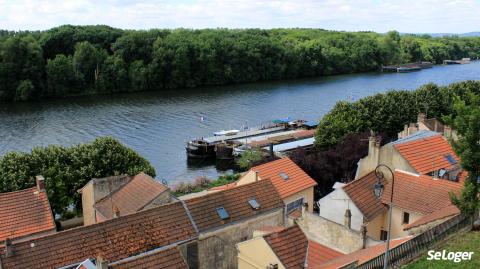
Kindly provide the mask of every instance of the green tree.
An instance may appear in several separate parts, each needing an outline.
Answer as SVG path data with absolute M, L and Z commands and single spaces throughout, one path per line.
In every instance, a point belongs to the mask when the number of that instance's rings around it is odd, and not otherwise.
M 75 52 L 73 56 L 73 64 L 76 74 L 79 73 L 83 76 L 87 84 L 91 84 L 98 81 L 100 73 L 100 69 L 103 62 L 106 58 L 107 54 L 105 50 L 97 48 L 89 42 L 85 41 L 76 44 L 75 48 Z
M 16 93 L 20 90 L 27 90 L 26 86 L 33 85 L 32 92 L 28 92 L 29 98 L 34 96 L 36 97 L 41 95 L 41 89 L 43 88 L 42 79 L 42 75 L 44 70 L 44 66 L 41 47 L 35 39 L 31 36 L 20 37 L 18 36 L 13 36 L 8 38 L 0 44 L 0 92 L 4 91 L 9 98 L 17 100 L 24 100 Z M 23 80 L 23 85 L 20 85 Z
M 470 215 L 478 213 L 479 205 L 478 191 L 479 191 L 478 181 L 480 177 L 480 95 L 474 93 L 470 91 L 466 94 L 468 98 L 463 100 L 456 96 L 453 108 L 454 113 L 450 116 L 446 117 L 446 121 L 452 124 L 458 135 L 458 139 L 452 141 L 453 145 L 461 160 L 462 167 L 468 172 L 468 177 L 464 188 L 460 197 L 452 196 L 453 202 L 460 208 L 463 213 Z
M 64 96 L 69 93 L 74 91 L 76 87 L 76 78 L 73 65 L 72 58 L 66 56 L 62 54 L 58 54 L 54 59 L 47 61 L 46 71 L 47 77 L 47 91 L 48 95 L 55 96 Z
M 13 191 L 35 186 L 34 176 L 43 175 L 46 181 L 46 188 L 51 205 L 55 213 L 64 214 L 72 204 L 76 210 L 81 210 L 81 195 L 77 191 L 91 179 L 123 174 L 134 175 L 142 171 L 155 177 L 155 171 L 148 161 L 113 138 L 104 137 L 97 139 L 91 143 L 78 145 L 71 147 L 52 146 L 35 148 L 29 153 L 10 152 L 0 158 L 0 192 Z
M 17 101 L 26 101 L 32 99 L 33 94 L 35 89 L 31 81 L 27 79 L 28 80 L 22 80 L 17 87 L 14 100 Z
M 263 159 L 263 155 L 261 151 L 255 150 L 246 150 L 246 151 L 242 153 L 241 157 L 236 161 L 236 164 L 242 169 L 247 170 L 251 168 L 251 167 L 255 165 Z

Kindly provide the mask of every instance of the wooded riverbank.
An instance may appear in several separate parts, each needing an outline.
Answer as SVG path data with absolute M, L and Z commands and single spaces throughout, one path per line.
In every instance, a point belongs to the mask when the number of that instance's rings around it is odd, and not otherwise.
M 427 35 L 401 35 L 395 31 L 384 34 L 369 32 L 342 32 L 317 29 L 245 29 L 241 30 L 217 29 L 193 30 L 184 29 L 168 30 L 157 29 L 145 31 L 122 30 L 104 26 L 75 26 L 65 25 L 45 31 L 31 32 L 18 32 L 0 31 L 0 100 L 15 101 L 77 95 L 186 88 L 299 78 L 363 72 L 379 70 L 382 65 L 421 61 L 440 63 L 445 59 L 460 59 L 464 57 L 475 59 L 480 56 L 480 37 L 451 37 L 433 38 Z

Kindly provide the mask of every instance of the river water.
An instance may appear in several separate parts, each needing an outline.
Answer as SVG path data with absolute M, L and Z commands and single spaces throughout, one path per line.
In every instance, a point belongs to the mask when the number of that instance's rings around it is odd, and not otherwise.
M 113 136 L 138 152 L 152 163 L 156 169 L 158 179 L 166 179 L 171 185 L 183 181 L 192 181 L 198 176 L 207 176 L 213 178 L 224 172 L 221 167 L 211 163 L 188 163 L 184 149 L 185 142 L 192 138 L 211 135 L 213 131 L 225 129 L 237 129 L 247 121 L 249 126 L 261 125 L 276 118 L 291 117 L 317 121 L 340 100 L 356 100 L 362 97 L 394 89 L 414 89 L 426 83 L 432 82 L 443 85 L 464 80 L 480 80 L 480 61 L 464 65 L 435 66 L 434 68 L 411 73 L 373 73 L 336 76 L 312 79 L 250 84 L 158 92 L 152 92 L 85 97 L 12 104 L 0 104 L 0 156 L 9 151 L 29 151 L 32 147 L 53 144 L 69 145 L 91 141 L 99 136 Z

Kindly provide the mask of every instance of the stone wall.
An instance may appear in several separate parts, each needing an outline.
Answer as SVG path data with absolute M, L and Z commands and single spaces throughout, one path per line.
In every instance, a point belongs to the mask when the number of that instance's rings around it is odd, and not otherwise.
M 297 220 L 297 223 L 307 236 L 307 237 L 311 239 L 343 253 L 349 253 L 363 248 L 363 243 L 362 234 L 337 223 L 333 222 L 314 214 L 306 212 L 302 219 Z
M 283 209 L 278 209 L 275 211 L 260 215 L 245 221 L 232 224 L 210 231 L 200 233 L 198 244 L 199 267 L 200 269 L 223 268 L 229 269 L 238 267 L 236 244 L 253 238 L 253 231 L 265 226 L 284 226 Z

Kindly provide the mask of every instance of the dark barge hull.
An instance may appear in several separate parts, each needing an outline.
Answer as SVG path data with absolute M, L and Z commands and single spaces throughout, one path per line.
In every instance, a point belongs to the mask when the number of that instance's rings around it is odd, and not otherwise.
M 188 143 L 186 147 L 186 152 L 188 157 L 197 159 L 210 158 L 215 157 L 215 148 L 213 145 L 199 144 L 201 145 L 197 144 Z
M 216 154 L 216 158 L 220 160 L 229 160 L 233 159 L 233 145 L 230 145 L 226 143 L 221 143 L 216 145 L 215 150 Z

